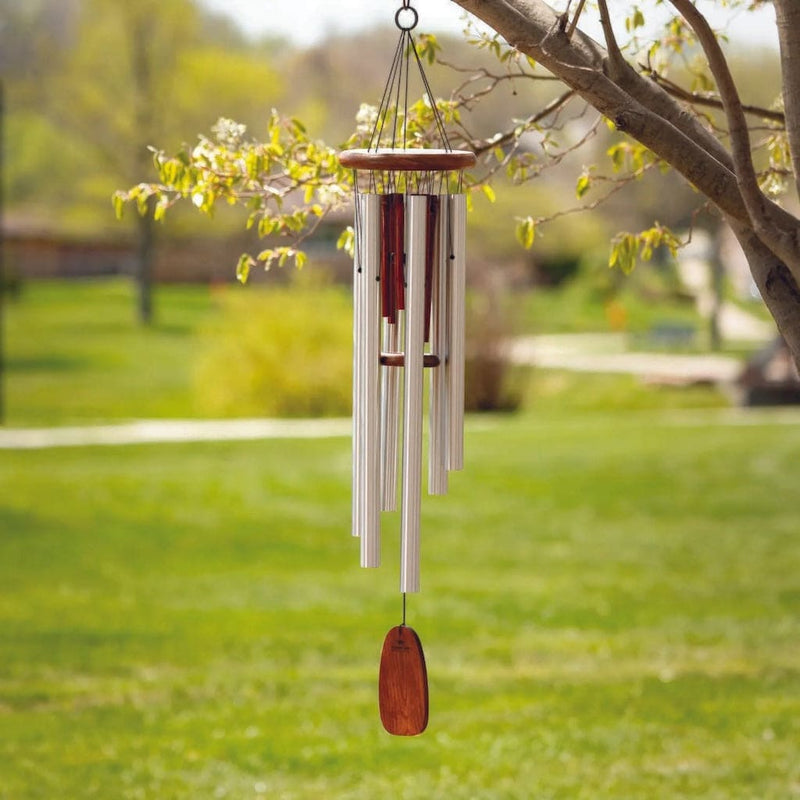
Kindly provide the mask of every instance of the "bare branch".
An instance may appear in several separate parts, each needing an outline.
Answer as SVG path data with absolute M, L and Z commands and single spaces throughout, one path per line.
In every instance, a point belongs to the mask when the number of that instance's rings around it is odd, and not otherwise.
M 784 65 L 782 80 L 782 91 L 784 108 L 789 123 L 787 127 L 789 149 L 791 154 L 797 191 L 800 196 L 800 70 L 797 66 L 797 55 L 800 50 L 800 4 L 795 0 L 777 0 L 774 4 L 782 64 Z
M 728 122 L 737 181 L 748 215 L 755 230 L 777 255 L 785 260 L 795 260 L 798 255 L 798 233 L 796 221 L 792 229 L 779 227 L 769 209 L 767 199 L 760 189 L 753 161 L 748 127 L 736 85 L 716 36 L 708 22 L 690 0 L 670 0 L 673 6 L 681 13 L 693 30 L 705 54 L 719 90 Z
M 737 189 L 730 156 L 715 138 L 691 115 L 663 90 L 629 68 L 616 82 L 602 71 L 607 53 L 600 45 L 577 30 L 572 40 L 558 32 L 558 17 L 546 3 L 533 0 L 452 0 L 485 21 L 511 44 L 532 57 L 576 91 L 622 130 L 640 141 L 682 174 L 729 214 L 741 220 L 747 216 Z
M 603 32 L 609 56 L 609 60 L 614 76 L 616 76 L 624 69 L 628 66 L 617 42 L 612 25 L 606 0 L 598 0 L 598 4 Z
M 593 210 L 601 206 L 610 198 L 635 181 L 640 179 L 645 173 L 656 166 L 656 161 L 642 167 L 641 169 L 621 177 L 614 177 L 594 176 L 593 180 L 597 183 L 601 181 L 611 185 L 608 190 L 592 201 L 557 211 L 550 215 L 538 217 L 534 220 L 536 226 L 546 224 L 562 217 Z
M 567 37 L 571 39 L 577 26 L 580 17 L 585 5 L 586 0 L 580 0 L 580 1 L 572 20 L 567 29 L 566 32 Z
M 671 81 L 651 68 L 643 65 L 642 68 L 649 77 L 672 96 L 691 105 L 713 108 L 724 110 L 723 102 L 719 97 L 695 92 L 691 92 Z M 776 110 L 742 103 L 742 108 L 745 113 L 785 126 L 785 116 L 783 112 Z
M 564 93 L 547 104 L 543 109 L 505 133 L 498 136 L 495 136 L 474 148 L 476 155 L 480 155 L 496 147 L 505 145 L 519 137 L 517 132 L 520 127 L 527 129 L 537 124 L 547 117 L 554 113 L 563 106 L 577 94 L 574 90 L 569 90 Z

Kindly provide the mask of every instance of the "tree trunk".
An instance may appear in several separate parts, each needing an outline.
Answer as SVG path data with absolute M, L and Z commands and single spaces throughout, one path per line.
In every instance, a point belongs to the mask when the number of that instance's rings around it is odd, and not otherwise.
M 730 152 L 672 97 L 625 62 L 615 40 L 610 19 L 604 27 L 608 50 L 569 25 L 566 16 L 560 16 L 543 0 L 451 0 L 488 24 L 513 46 L 534 59 L 581 96 L 619 129 L 645 146 L 674 169 L 716 206 L 732 228 L 747 257 L 755 282 L 799 366 L 800 357 L 800 221 L 763 195 L 757 187 L 750 157 L 741 103 L 713 35 L 693 5 L 679 0 L 671 2 L 691 15 L 699 39 L 715 71 L 731 130 L 736 132 L 736 147 Z M 779 24 L 787 124 L 795 166 L 800 163 L 800 4 L 797 0 L 774 0 Z
M 791 272 L 760 240 L 751 228 L 734 223 L 730 225 L 741 246 L 748 261 L 752 275 L 764 301 L 777 324 L 779 330 L 798 364 L 800 351 L 800 288 Z
M 154 129 L 154 113 L 155 81 L 151 62 L 149 44 L 154 35 L 155 18 L 134 13 L 130 21 L 130 53 L 135 92 L 133 97 L 137 133 L 142 137 L 142 144 L 134 150 L 134 168 L 135 180 L 142 180 L 151 166 L 148 146 L 152 141 L 152 133 Z M 138 292 L 138 315 L 140 323 L 150 325 L 153 317 L 153 269 L 155 249 L 154 199 L 149 197 L 146 214 L 139 216 L 138 228 L 137 259 L 135 270 Z
M 150 325 L 153 320 L 153 278 L 155 254 L 155 223 L 153 219 L 153 210 L 151 202 L 147 214 L 137 216 L 137 239 L 136 260 L 134 268 L 138 295 L 138 319 L 141 324 Z

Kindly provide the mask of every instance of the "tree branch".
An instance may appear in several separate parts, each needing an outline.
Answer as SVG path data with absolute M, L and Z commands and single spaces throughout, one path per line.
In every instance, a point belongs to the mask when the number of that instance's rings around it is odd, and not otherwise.
M 578 7 L 566 31 L 567 38 L 572 38 L 575 31 L 582 12 L 584 8 L 586 0 L 580 0 Z
M 474 148 L 476 155 L 480 155 L 496 147 L 505 145 L 517 138 L 517 131 L 519 127 L 529 128 L 552 114 L 564 105 L 575 96 L 576 92 L 573 90 L 569 90 L 547 104 L 542 110 L 531 116 L 522 123 L 506 133 L 493 137 L 482 144 Z
M 793 354 L 796 362 L 800 365 L 800 288 L 792 272 L 756 235 L 752 229 L 733 223 L 732 229 L 746 257 L 756 284 L 762 297 L 786 342 Z
M 611 73 L 614 78 L 618 77 L 628 66 L 627 62 L 622 53 L 617 42 L 612 25 L 606 0 L 598 0 L 598 6 L 600 14 L 601 24 L 609 56 L 609 63 L 611 67 Z
M 722 212 L 732 227 L 750 263 L 751 270 L 776 322 L 800 362 L 800 246 L 796 245 L 799 220 L 760 193 L 752 163 L 743 108 L 734 87 L 737 149 L 733 157 L 690 108 L 628 65 L 617 76 L 603 72 L 608 56 L 603 47 L 576 29 L 572 37 L 567 37 L 559 15 L 543 0 L 451 0 L 489 25 L 514 47 L 533 58 L 615 124 L 679 172 Z M 782 58 L 784 77 L 791 71 L 792 103 L 786 105 L 786 126 L 794 125 L 799 134 L 792 147 L 795 176 L 800 169 L 800 7 L 798 0 L 772 0 L 784 23 L 782 53 L 793 54 L 794 60 Z M 703 41 L 716 68 L 724 58 L 711 31 L 713 42 Z M 737 176 L 742 158 L 743 143 L 746 148 L 745 165 L 750 164 L 750 175 Z M 724 74 L 717 82 L 724 102 L 730 99 Z M 696 12 L 694 5 L 687 0 L 673 0 L 676 7 Z M 765 218 L 775 237 L 765 236 L 763 232 Z M 755 204 L 756 220 L 747 206 Z M 745 205 L 743 186 L 749 194 Z
M 629 68 L 619 84 L 602 71 L 607 55 L 602 47 L 578 30 L 572 40 L 558 32 L 558 17 L 551 8 L 539 0 L 453 0 L 459 5 L 476 14 L 507 39 L 509 43 L 536 59 L 542 66 L 558 76 L 619 128 L 639 141 L 672 166 L 730 216 L 744 220 L 748 219 L 733 173 L 725 162 L 730 160 L 721 145 L 667 94 Z M 626 90 L 632 84 L 648 101 L 654 93 L 660 96 L 659 110 L 666 107 L 670 111 L 671 119 L 665 119 Z
M 753 161 L 748 127 L 736 85 L 716 36 L 708 22 L 690 0 L 669 0 L 691 26 L 704 52 L 717 85 L 727 118 L 737 181 L 749 217 L 760 238 L 784 261 L 796 261 L 800 252 L 798 245 L 798 227 L 796 221 L 791 230 L 779 224 L 770 211 L 767 199 L 760 189 Z
M 619 111 L 631 109 L 632 100 L 647 121 L 647 141 L 640 140 L 667 162 L 681 171 L 690 182 L 700 186 L 699 172 L 730 172 L 729 178 L 733 177 L 731 156 L 713 135 L 701 125 L 697 119 L 660 88 L 629 68 L 614 81 L 602 73 L 607 51 L 578 29 L 571 40 L 558 33 L 558 16 L 543 0 L 452 0 L 458 5 L 477 16 L 497 31 L 513 46 L 536 59 L 541 65 L 577 91 L 603 114 L 613 120 Z M 669 154 L 656 144 L 663 131 L 671 138 L 681 135 Z M 684 147 L 693 152 L 694 157 L 686 170 L 681 170 L 679 157 Z M 729 200 L 732 187 L 728 185 L 721 190 Z M 716 203 L 723 198 L 712 195 L 711 199 Z
M 778 32 L 782 70 L 782 89 L 784 108 L 787 119 L 787 133 L 797 192 L 800 196 L 800 4 L 795 0 L 775 0 L 774 5 Z
M 689 91 L 668 79 L 650 67 L 641 65 L 646 75 L 673 97 L 694 106 L 699 106 L 724 110 L 723 103 L 719 97 L 707 95 Z M 742 108 L 745 113 L 785 126 L 786 121 L 784 112 L 757 106 L 742 103 Z

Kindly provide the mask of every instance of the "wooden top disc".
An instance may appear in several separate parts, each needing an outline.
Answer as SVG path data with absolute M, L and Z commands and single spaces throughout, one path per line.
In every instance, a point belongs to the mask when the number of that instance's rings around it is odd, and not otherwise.
M 426 666 L 420 639 L 412 628 L 402 625 L 391 629 L 386 636 L 382 651 L 379 678 L 379 705 L 382 724 L 391 735 L 412 736 L 422 733 L 427 726 L 429 705 L 428 700 L 428 687 Z
M 357 169 L 376 170 L 419 171 L 442 171 L 459 170 L 473 166 L 476 162 L 476 154 L 466 150 L 422 149 L 424 148 L 408 149 L 379 148 L 375 150 L 355 149 L 342 151 L 339 155 L 339 161 L 344 166 Z

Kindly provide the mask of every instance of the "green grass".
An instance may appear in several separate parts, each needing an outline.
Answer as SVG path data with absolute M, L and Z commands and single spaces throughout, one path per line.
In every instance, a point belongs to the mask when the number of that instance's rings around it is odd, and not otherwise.
M 162 286 L 157 289 L 155 303 L 156 322 L 148 329 L 136 322 L 135 290 L 130 282 L 119 279 L 94 281 L 43 281 L 23 284 L 20 297 L 6 306 L 7 377 L 6 382 L 6 423 L 10 425 L 48 425 L 152 417 L 186 417 L 194 412 L 192 373 L 194 367 L 193 346 L 196 331 L 215 311 L 212 291 L 203 286 Z
M 538 798 L 691 798 L 783 800 L 800 794 L 800 541 L 797 534 L 800 432 L 796 415 L 741 417 L 718 411 L 631 412 L 473 418 L 467 438 L 467 470 L 452 477 L 450 496 L 424 501 L 422 593 L 409 599 L 409 619 L 425 645 L 431 688 L 429 731 L 412 740 L 389 737 L 380 727 L 376 705 L 377 662 L 384 633 L 398 621 L 396 518 L 386 516 L 384 567 L 370 572 L 357 567 L 357 544 L 349 534 L 349 441 L 345 439 L 3 452 L 0 467 L 0 799 L 106 798 L 440 798 L 450 800 Z
M 310 327 L 303 321 L 309 290 L 279 319 L 267 312 L 275 301 L 260 303 L 257 287 L 159 286 L 156 293 L 156 323 L 147 329 L 136 323 L 134 289 L 127 280 L 48 282 L 25 283 L 19 300 L 8 303 L 6 325 L 5 423 L 11 426 L 80 424 L 129 419 L 269 415 L 287 404 L 296 413 L 320 410 L 317 401 L 298 402 L 297 394 L 309 386 L 330 386 L 349 368 L 338 344 L 328 344 L 336 350 L 321 360 L 312 343 L 297 348 L 287 321 L 294 320 L 301 331 Z M 529 407 L 538 411 L 550 409 L 655 408 L 720 405 L 726 402 L 715 390 L 686 390 L 647 386 L 628 376 L 571 374 L 534 369 L 530 379 L 522 373 L 513 383 Z M 535 292 L 522 297 L 525 321 L 519 324 L 520 331 L 563 332 L 569 319 L 573 330 L 602 330 L 608 328 L 602 305 L 585 287 L 575 286 L 556 292 Z M 326 309 L 333 319 L 324 332 L 330 341 L 340 342 L 339 326 L 348 301 L 335 303 L 332 291 Z M 281 361 L 268 358 L 275 348 L 259 348 L 263 340 L 278 340 L 292 366 L 276 376 Z M 338 394 L 327 388 L 329 414 Z M 666 307 L 651 304 L 650 319 Z M 231 314 L 242 317 L 234 326 Z M 342 396 L 346 406 L 349 389 Z M 281 398 L 270 396 L 280 389 Z M 328 296 L 320 289 L 318 299 Z
M 672 298 L 662 285 L 649 286 L 645 275 L 635 275 L 626 279 L 621 288 L 612 292 L 609 275 L 602 274 L 593 278 L 588 276 L 551 289 L 542 288 L 523 294 L 520 304 L 519 318 L 524 331 L 532 334 L 606 332 L 620 329 L 633 334 L 644 334 L 655 326 L 666 323 L 683 325 L 701 330 L 704 324 L 692 304 Z
M 592 412 L 613 409 L 619 412 L 629 412 L 680 409 L 724 408 L 730 406 L 730 401 L 719 387 L 706 384 L 679 386 L 649 384 L 637 376 L 622 374 L 594 373 L 583 373 L 553 369 L 533 368 L 517 377 L 523 388 L 523 404 L 533 412 L 557 415 Z

